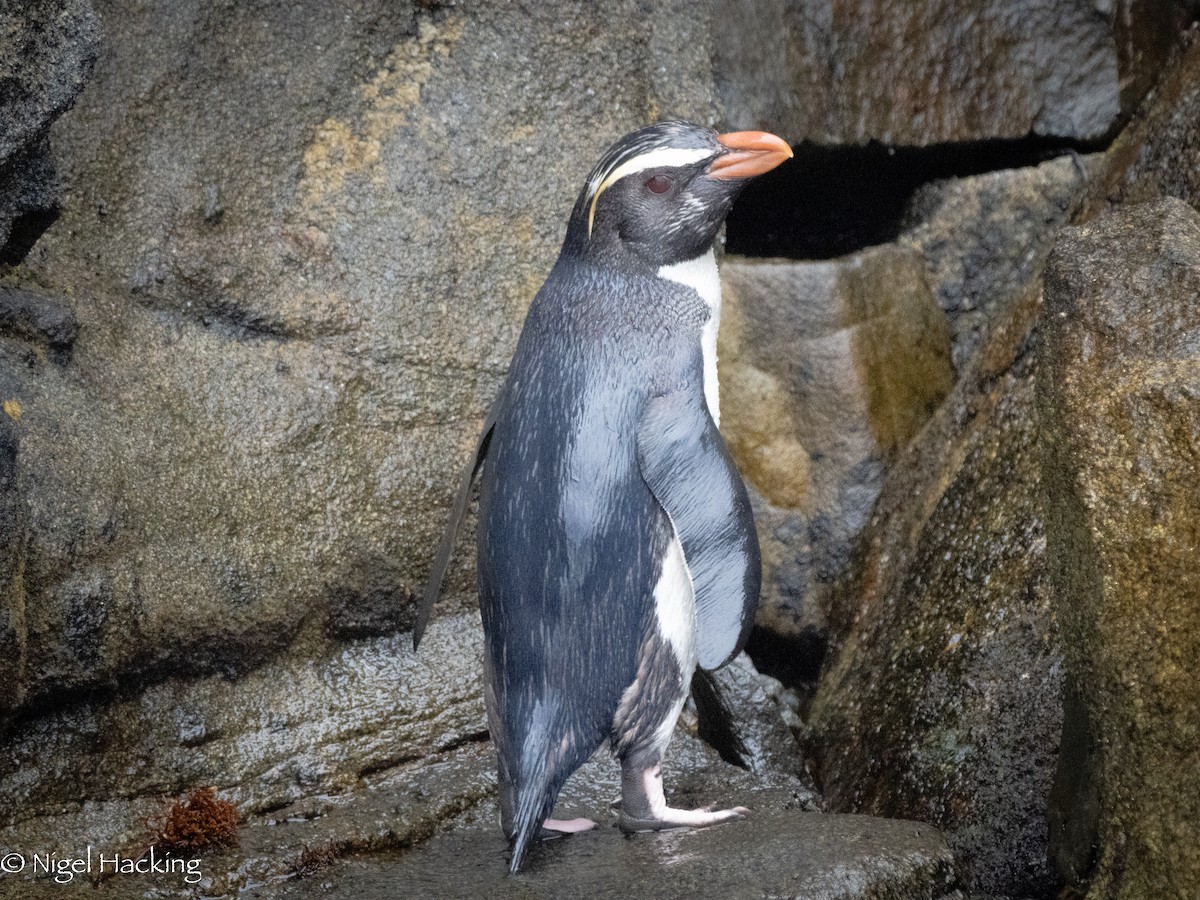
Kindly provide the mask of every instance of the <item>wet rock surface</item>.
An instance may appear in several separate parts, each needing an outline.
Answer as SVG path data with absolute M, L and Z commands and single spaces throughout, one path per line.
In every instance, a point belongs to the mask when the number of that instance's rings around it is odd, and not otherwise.
M 726 296 L 720 347 L 724 433 L 753 493 L 766 566 L 760 627 L 791 638 L 805 637 L 819 646 L 828 635 L 832 585 L 852 570 L 851 552 L 870 517 L 888 471 L 920 464 L 921 456 L 900 453 L 920 431 L 985 338 L 1013 315 L 1013 308 L 1033 291 L 1058 229 L 1078 210 L 1088 168 L 1102 165 L 1095 155 L 1077 160 L 1066 156 L 1031 167 L 928 183 L 911 198 L 905 228 L 894 242 L 827 262 L 728 258 L 722 272 Z M 930 442 L 925 453 L 943 452 Z
M 127 876 L 51 886 L 28 877 L 0 881 L 0 887 L 32 892 L 45 888 L 121 897 L 140 889 L 175 896 L 198 890 L 208 897 L 261 891 L 268 897 L 303 875 L 301 892 L 330 878 L 357 891 L 357 864 L 338 861 L 353 854 L 404 850 L 450 826 L 471 851 L 439 873 L 440 890 L 454 893 L 462 866 L 475 866 L 491 880 L 507 870 L 489 871 L 494 846 L 504 847 L 495 800 L 495 754 L 486 739 L 477 670 L 478 622 L 466 629 L 477 635 L 458 674 L 446 664 L 461 624 L 435 621 L 426 637 L 431 657 L 401 673 L 412 650 L 393 639 L 367 640 L 333 660 L 319 661 L 300 680 L 282 666 L 254 673 L 272 686 L 244 685 L 239 694 L 263 696 L 262 727 L 255 732 L 226 728 L 229 711 L 203 702 L 204 691 L 233 698 L 230 689 L 207 684 L 157 703 L 153 694 L 142 701 L 146 719 L 124 725 L 124 739 L 141 741 L 116 758 L 112 750 L 97 746 L 96 757 L 140 770 L 138 781 L 156 780 L 160 791 L 199 781 L 221 784 L 221 797 L 235 801 L 246 816 L 236 849 L 201 858 L 198 886 L 190 889 L 178 876 Z M 695 708 L 685 709 L 662 767 L 669 801 L 688 808 L 717 803 L 774 811 L 813 812 L 821 808 L 795 744 L 744 655 L 716 677 L 746 757 L 742 766 L 731 765 L 700 739 Z M 162 796 L 148 796 L 134 783 L 135 797 L 37 809 L 30 797 L 31 820 L 0 830 L 0 846 L 22 852 L 75 853 L 81 833 L 100 851 L 138 857 L 148 846 L 147 827 L 163 810 Z M 567 782 L 555 813 L 560 817 L 588 816 L 618 841 L 611 802 L 620 795 L 620 768 L 604 747 Z M 81 725 L 61 722 L 30 737 L 22 757 L 36 756 L 35 746 L 72 729 L 99 744 L 124 723 L 109 709 L 106 719 Z M 417 721 L 389 704 L 395 693 L 418 694 L 423 681 L 440 685 L 435 703 L 451 711 Z M 57 776 L 76 778 L 75 792 L 113 793 L 115 773 L 85 771 Z M 287 720 L 272 709 L 297 696 L 305 698 L 308 719 L 293 708 Z M 23 757 L 19 771 L 35 774 L 53 790 L 62 788 Z M 394 863 L 383 860 L 379 885 L 395 882 Z M 213 769 L 213 761 L 244 767 L 249 759 L 258 766 L 236 771 Z M 379 761 L 400 746 L 411 756 Z M 932 829 L 925 829 L 930 847 L 938 844 Z M 48 759 L 61 757 L 61 750 L 50 745 Z
M 297 641 L 327 642 L 405 627 L 443 521 L 450 492 L 509 357 L 525 306 L 550 264 L 582 175 L 613 136 L 634 127 L 660 99 L 657 71 L 642 64 L 646 35 L 621 10 L 562 6 L 531 19 L 520 9 L 424 10 L 408 4 L 359 4 L 349 11 L 271 3 L 229 11 L 219 4 L 105 7 L 110 39 L 93 85 L 54 136 L 72 190 L 58 222 L 13 280 L 15 289 L 71 299 L 78 330 L 69 367 L 30 352 L 24 333 L 3 346 L 10 398 L 23 404 L 17 479 L 29 514 L 22 663 L 0 704 L 11 713 L 33 703 L 172 676 L 244 673 Z M 708 119 L 708 91 L 697 79 L 688 96 L 670 84 L 672 111 Z M 467 602 L 473 565 L 464 552 L 452 572 L 450 595 Z
M 1061 235 L 1047 269 L 1045 357 L 1038 398 L 1043 422 L 1049 569 L 1064 636 L 1071 690 L 1052 815 L 1054 859 L 1070 882 L 1090 882 L 1089 897 L 1186 896 L 1200 890 L 1200 850 L 1193 827 L 1200 816 L 1200 788 L 1194 763 L 1200 716 L 1193 674 L 1200 665 L 1200 572 L 1194 563 L 1200 523 L 1195 501 L 1200 491 L 1200 323 L 1200 214 L 1179 200 L 1125 207 Z
M 280 894 L 290 897 L 392 897 L 398 889 L 413 897 L 471 897 L 554 898 L 572 895 L 609 898 L 633 896 L 670 898 L 766 896 L 832 900 L 963 900 L 951 853 L 936 831 L 919 823 L 801 812 L 789 807 L 790 798 L 771 791 L 744 798 L 754 811 L 747 820 L 709 829 L 624 837 L 610 827 L 542 845 L 530 858 L 526 871 L 515 877 L 505 877 L 506 847 L 498 832 L 475 825 L 459 828 L 394 861 L 386 859 L 344 863 L 338 870 L 285 888 Z M 321 883 L 332 876 L 332 889 Z
M 127 699 L 101 697 L 20 724 L 7 742 L 0 778 L 9 819 L 0 826 L 0 843 L 26 848 L 45 847 L 70 852 L 75 835 L 86 834 L 96 846 L 126 846 L 144 833 L 144 818 L 161 805 L 163 796 L 179 795 L 192 785 L 215 785 L 247 815 L 279 808 L 306 798 L 352 791 L 368 775 L 430 759 L 449 748 L 486 739 L 479 660 L 481 641 L 477 615 L 465 614 L 434 622 L 420 656 L 414 655 L 407 634 L 363 640 L 321 655 L 308 650 L 280 657 L 236 682 L 220 677 L 168 680 Z M 421 698 L 404 704 L 397 698 Z
M 971 177 L 932 182 L 916 190 L 905 213 L 908 223 L 896 243 L 916 249 L 924 259 L 938 303 L 946 314 L 952 336 L 954 368 L 962 373 L 977 348 L 1037 280 L 1058 231 L 1078 209 L 1090 168 L 1101 165 L 1098 154 L 1085 157 L 1065 156 L 1021 169 L 1007 169 Z
M 1173 196 L 1200 209 L 1200 180 L 1195 163 L 1195 149 L 1200 141 L 1200 39 L 1200 31 L 1193 28 L 1185 34 L 1179 61 L 1164 72 L 1127 127 L 1116 139 L 1106 154 L 1104 170 L 1090 187 L 1084 218 L 1094 217 L 1104 210 L 1123 203 L 1142 202 Z

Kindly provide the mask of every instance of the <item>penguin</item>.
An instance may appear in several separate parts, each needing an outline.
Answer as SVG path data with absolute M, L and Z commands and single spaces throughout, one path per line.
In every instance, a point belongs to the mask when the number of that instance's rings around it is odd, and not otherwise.
M 486 418 L 474 458 L 462 479 L 414 627 L 414 649 L 429 621 L 474 484 L 479 480 L 478 589 L 485 640 L 485 694 L 490 736 L 497 753 L 501 824 L 511 846 L 510 872 L 518 872 L 533 841 L 542 833 L 579 831 L 596 826 L 590 819 L 552 819 L 556 799 L 567 778 L 607 742 L 622 767 L 618 826 L 626 833 L 714 825 L 745 817 L 746 808 L 685 810 L 666 804 L 660 766 L 696 669 L 718 669 L 742 650 L 755 616 L 761 580 L 760 553 L 748 494 L 721 436 L 716 358 L 721 292 L 713 244 L 733 201 L 748 181 L 793 156 L 784 140 L 764 132 L 719 133 L 684 121 L 665 121 L 636 131 L 615 142 L 591 172 L 573 207 L 559 257 L 528 311 L 505 383 Z

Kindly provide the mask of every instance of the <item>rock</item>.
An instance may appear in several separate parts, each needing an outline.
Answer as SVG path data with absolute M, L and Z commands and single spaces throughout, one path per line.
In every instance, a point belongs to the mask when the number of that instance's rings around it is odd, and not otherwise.
M 943 332 L 930 292 L 950 325 L 953 365 L 961 370 L 996 321 L 1003 320 L 1037 280 L 1057 230 L 1077 211 L 1085 187 L 1079 165 L 1100 166 L 1099 156 L 1077 164 L 1066 156 L 1030 167 L 931 182 L 916 192 L 905 213 L 906 225 L 895 242 L 838 260 L 820 263 L 728 259 L 723 268 L 727 307 L 720 340 L 724 431 L 758 502 L 756 507 L 766 566 L 766 601 L 760 624 L 778 634 L 804 638 L 822 651 L 829 583 L 846 570 L 848 550 L 866 521 L 888 467 L 947 392 L 954 376 L 944 357 Z M 862 343 L 860 330 L 837 332 L 871 304 L 890 308 L 872 345 Z
M 1072 883 L 1089 883 L 1088 898 L 1192 896 L 1200 892 L 1200 848 L 1195 839 L 1195 824 L 1200 818 L 1200 777 L 1193 762 L 1200 733 L 1200 698 L 1194 674 L 1200 666 L 1200 575 L 1194 552 L 1200 537 L 1200 467 L 1200 272 L 1200 214 L 1178 199 L 1118 209 L 1092 223 L 1062 232 L 1046 270 L 1046 331 L 1038 396 L 1043 429 L 1048 567 L 1062 629 L 1071 689 L 1053 808 L 1053 852 L 1061 873 Z
M 832 4 L 814 1 L 760 5 L 741 0 L 728 13 L 731 22 L 744 23 L 716 45 L 717 86 L 732 126 L 773 130 L 791 139 L 826 144 L 861 144 L 873 140 L 888 144 L 918 145 L 1039 135 L 1088 140 L 1102 138 L 1119 111 L 1117 52 L 1109 25 L 1093 4 L 1082 0 L 976 0 L 966 5 L 948 0 L 917 4 L 871 0 Z
M 1194 0 L 1097 0 L 1095 7 L 1106 13 L 1112 23 L 1118 58 L 1118 69 L 1121 87 L 1121 106 L 1123 114 L 1132 113 L 1155 84 L 1180 49 L 1188 25 L 1200 16 L 1200 5 Z
M 449 748 L 487 739 L 479 661 L 482 645 L 477 613 L 435 620 L 417 656 L 407 635 L 370 638 L 321 652 L 302 645 L 235 681 L 219 677 L 165 680 L 130 698 L 95 697 L 26 722 L 9 738 L 0 768 L 0 796 L 5 797 L 6 819 L 0 823 L 0 845 L 70 852 L 73 837 L 85 833 L 96 846 L 126 846 L 143 832 L 143 817 L 159 805 L 161 795 L 176 795 L 195 785 L 215 785 L 246 814 L 262 813 L 313 797 L 350 793 L 367 775 L 419 760 L 427 761 Z M 464 777 L 458 803 L 474 791 L 473 780 Z
M 937 301 L 947 315 L 953 342 L 953 363 L 960 372 L 996 321 L 1003 318 L 1038 278 L 1057 232 L 1077 210 L 1085 185 L 1083 166 L 1090 170 L 1101 165 L 1099 154 L 1078 162 L 1065 156 L 1030 167 L 995 171 L 971 177 L 941 180 L 922 185 L 913 195 L 905 214 L 908 223 L 896 242 L 917 249 L 924 258 Z
M 318 629 L 317 646 L 405 627 L 447 514 L 451 494 L 512 351 L 526 305 L 553 261 L 571 204 L 596 157 L 614 137 L 642 123 L 648 109 L 711 120 L 711 83 L 691 74 L 694 23 L 664 3 L 654 21 L 665 23 L 649 43 L 637 4 L 557 6 L 540 12 L 498 7 L 427 9 L 419 4 L 365 3 L 346 9 L 271 1 L 251 7 L 168 3 L 112 7 L 106 14 L 110 44 L 90 89 L 56 129 L 55 144 L 68 185 L 61 217 L 5 284 L 68 305 L 79 328 L 68 365 L 28 354 L 46 338 L 20 333 L 2 363 L 23 406 L 17 479 L 29 516 L 26 660 L 0 707 L 11 713 L 102 689 L 140 687 L 173 675 L 243 674 Z M 473 562 L 464 550 L 451 571 L 446 613 L 472 606 Z M 673 46 L 680 55 L 666 78 L 646 54 Z
M 423 838 L 489 793 L 477 675 L 471 553 L 460 552 L 421 658 L 405 648 L 414 594 L 424 580 L 458 475 L 507 365 L 526 306 L 551 264 L 583 176 L 613 137 L 659 116 L 718 122 L 732 48 L 758 45 L 724 10 L 671 0 L 504 4 L 225 2 L 106 4 L 107 52 L 76 106 L 54 124 L 54 174 L 44 128 L 78 90 L 95 49 L 85 0 L 36 1 L 15 14 L 51 16 L 20 65 L 55 47 L 67 64 L 16 122 L 37 124 L 0 161 L 1 221 L 61 206 L 61 215 L 31 249 L 28 221 L 0 265 L 0 648 L 0 843 L 68 851 L 81 833 L 103 845 L 136 846 L 142 817 L 187 788 L 212 783 L 254 818 L 275 805 L 297 818 L 340 804 L 368 809 L 347 848 L 398 847 Z M 777 360 L 797 314 L 780 295 L 757 317 L 731 300 L 731 435 L 755 487 L 772 571 L 773 627 L 789 635 L 849 617 L 830 592 L 882 483 L 884 461 L 899 460 L 953 380 L 944 309 L 966 309 L 938 286 L 1002 281 L 1001 268 L 963 264 L 933 231 L 809 271 L 839 305 L 825 315 L 808 374 Z M 754 20 L 803 51 L 769 104 L 816 78 L 813 112 L 788 109 L 790 138 L 931 141 L 1039 134 L 1079 137 L 1104 129 L 1115 97 L 1106 32 L 1085 3 L 1029 3 L 1019 24 L 982 2 L 967 42 L 976 55 L 945 52 L 964 17 L 934 7 L 843 6 L 824 25 L 801 6 Z M 782 787 L 789 803 L 816 803 L 753 675 L 740 668 L 719 677 L 753 721 L 743 734 L 750 775 L 716 763 L 684 724 L 685 743 L 709 761 L 675 787 L 709 801 L 713 786 Z M 982 61 L 962 74 L 964 106 L 915 117 L 932 58 Z M 272 864 L 231 856 L 226 884 L 241 888 L 295 861 L 276 852 Z M 819 414 L 848 433 L 806 418 L 796 387 L 816 383 L 838 399 Z M 1037 261 L 1045 219 L 994 257 Z M 446 763 L 428 812 L 412 799 L 424 774 Z M 397 787 L 394 816 L 366 799 L 384 781 Z M 907 77 L 867 75 L 866 62 L 887 58 Z M 1047 169 L 1045 216 L 1054 216 L 1060 185 Z M 851 65 L 833 80 L 821 73 L 835 51 Z M 895 57 L 862 41 L 870 28 Z M 828 600 L 801 605 L 813 584 Z
M 30 0 L 0 9 L 0 263 L 18 261 L 52 218 L 58 192 L 53 163 L 46 136 L 51 123 L 69 107 L 88 79 L 99 52 L 101 35 L 100 23 L 89 0 Z M 13 235 L 14 222 L 19 233 Z
M 42 296 L 30 292 L 0 287 L 0 333 L 44 345 L 59 362 L 66 362 L 78 331 L 78 327 L 69 305 L 56 298 Z
M 723 431 L 740 470 L 760 496 L 759 528 L 767 566 L 759 624 L 784 636 L 823 625 L 823 589 L 844 569 L 853 539 L 870 513 L 887 461 L 909 440 L 949 390 L 953 380 L 945 320 L 927 288 L 922 260 L 914 251 L 885 246 L 836 261 L 822 263 L 729 261 L 724 266 L 725 306 L 720 342 Z
M 808 714 L 806 744 L 816 761 L 816 776 L 831 810 L 921 819 L 943 830 L 973 892 L 1041 896 L 1051 879 L 1046 862 L 1046 802 L 1052 780 L 1061 725 L 1061 651 L 1046 580 L 1031 335 L 1040 300 L 1035 286 L 1002 317 L 941 408 L 893 464 L 852 566 L 833 590 L 831 617 L 834 648 Z
M 1103 170 L 1089 188 L 1084 219 L 1091 218 L 1114 206 L 1171 197 L 1183 200 L 1200 210 L 1200 174 L 1195 163 L 1195 148 L 1200 141 L 1200 31 L 1193 29 L 1178 62 L 1164 73 L 1133 119 L 1106 151 Z
M 22 411 L 6 389 L 8 385 L 0 377 L 3 410 L 0 414 L 0 683 L 13 684 L 22 672 L 27 648 L 27 631 L 23 572 L 26 560 L 27 516 L 17 482 L 17 460 L 19 449 L 19 421 Z
M 188 861 L 189 871 L 172 870 L 142 875 L 128 874 L 113 875 L 113 863 L 101 864 L 99 857 L 137 859 L 146 851 L 150 824 L 160 821 L 172 798 L 140 801 L 141 821 L 124 839 L 112 835 L 111 804 L 83 804 L 87 817 L 76 816 L 70 823 L 52 820 L 61 830 L 44 829 L 26 841 L 4 836 L 6 852 L 20 853 L 25 860 L 25 872 L 4 875 L 0 882 L 0 895 L 27 900 L 56 897 L 77 900 L 109 896 L 121 900 L 133 896 L 174 897 L 254 895 L 255 889 L 275 892 L 301 871 L 311 875 L 345 855 L 402 849 L 425 839 L 493 792 L 495 779 L 489 746 L 473 740 L 430 759 L 411 760 L 382 773 L 367 773 L 357 791 L 318 795 L 246 818 L 239 826 L 237 847 L 223 852 L 205 854 Z M 87 854 L 87 844 L 80 846 L 80 834 L 92 842 L 91 871 L 77 874 L 65 883 L 30 876 L 34 852 L 71 860 Z
M 0 165 L 44 134 L 49 124 L 68 108 L 88 80 L 99 51 L 101 32 L 100 22 L 88 0 L 27 0 L 18 6 L 7 6 L 0 14 L 0 75 L 4 86 L 0 96 L 0 123 Z
M 723 708 L 723 718 L 728 720 L 723 734 L 707 722 L 701 696 L 702 691 L 693 680 L 692 697 L 683 714 L 684 727 L 715 748 L 725 760 L 762 777 L 786 777 L 789 781 L 798 779 L 806 787 L 812 790 L 811 780 L 805 771 L 796 741 L 785 722 L 786 711 L 781 707 L 776 682 L 761 675 L 743 652 L 723 668 L 710 673 L 698 672 L 707 680 L 711 680 Z
M 556 898 L 576 894 L 592 897 L 629 896 L 630 886 L 636 884 L 636 896 L 668 898 L 769 896 L 832 900 L 963 900 L 950 851 L 935 830 L 919 823 L 799 812 L 789 807 L 788 795 L 765 791 L 747 800 L 755 811 L 744 821 L 702 830 L 640 835 L 625 839 L 609 827 L 538 846 L 522 874 L 506 878 L 506 847 L 497 829 L 466 826 L 439 837 L 397 860 L 375 859 L 349 861 L 315 878 L 286 886 L 283 897 L 341 897 L 385 895 L 399 883 L 414 897 Z
M 246 816 L 236 849 L 203 860 L 205 895 L 236 893 L 289 875 L 307 848 L 329 848 L 332 857 L 358 852 L 404 849 L 438 831 L 466 810 L 498 838 L 493 749 L 487 744 L 479 661 L 483 639 L 477 614 L 435 619 L 417 656 L 404 635 L 351 641 L 339 651 L 315 657 L 306 649 L 276 659 L 235 683 L 219 678 L 174 681 L 154 686 L 137 698 L 116 703 L 94 702 L 35 721 L 11 746 L 12 758 L 0 772 L 0 793 L 14 797 L 21 814 L 0 832 L 0 846 L 18 851 L 70 855 L 78 849 L 78 834 L 106 853 L 141 853 L 147 823 L 163 808 L 162 796 L 177 795 L 192 784 L 212 784 Z M 735 803 L 770 791 L 771 803 L 795 810 L 819 810 L 820 802 L 803 770 L 798 748 L 749 661 L 743 655 L 716 674 L 747 753 L 746 768 L 729 765 L 698 737 L 694 713 L 682 716 L 663 767 L 669 796 L 681 804 Z M 605 747 L 567 783 L 557 810 L 563 816 L 585 815 L 615 823 L 610 801 L 620 794 L 619 767 Z M 155 876 L 140 880 L 120 879 L 107 883 L 120 897 L 137 883 L 147 890 L 171 889 L 170 879 Z M 56 763 L 77 753 L 86 762 L 66 771 Z M 417 709 L 397 703 L 396 697 L 423 697 Z
M 34 141 L 30 148 L 9 158 L 0 168 L 0 264 L 13 264 L 23 259 L 31 246 L 57 215 L 58 185 L 48 139 L 44 137 Z

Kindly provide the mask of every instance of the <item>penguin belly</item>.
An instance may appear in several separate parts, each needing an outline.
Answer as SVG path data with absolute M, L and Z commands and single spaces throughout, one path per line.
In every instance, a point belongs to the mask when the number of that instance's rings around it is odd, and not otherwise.
M 681 544 L 669 522 L 663 529 L 669 533 L 667 548 L 658 563 L 659 574 L 653 589 L 652 615 L 639 649 L 636 676 L 622 694 L 612 725 L 612 742 L 614 753 L 622 762 L 661 758 L 669 743 L 683 705 L 689 693 L 691 679 L 697 664 L 695 605 L 693 585 Z

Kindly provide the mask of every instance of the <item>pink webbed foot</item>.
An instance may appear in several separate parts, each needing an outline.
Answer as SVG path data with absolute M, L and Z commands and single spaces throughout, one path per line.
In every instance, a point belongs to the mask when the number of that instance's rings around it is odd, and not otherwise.
M 593 829 L 597 827 L 597 823 L 591 819 L 581 817 L 567 820 L 548 818 L 543 822 L 543 829 L 560 834 L 574 834 Z
M 648 832 L 680 828 L 702 828 L 742 819 L 749 815 L 749 809 L 740 806 L 722 810 L 718 810 L 711 806 L 693 810 L 677 809 L 665 805 L 652 816 L 635 817 L 622 813 L 617 823 L 623 832 L 630 833 Z
M 745 818 L 751 812 L 743 806 L 720 810 L 713 805 L 693 810 L 676 809 L 667 805 L 662 785 L 661 768 L 657 765 L 640 771 L 623 771 L 623 797 L 618 825 L 626 833 L 650 832 L 678 828 L 699 828 L 712 826 Z

